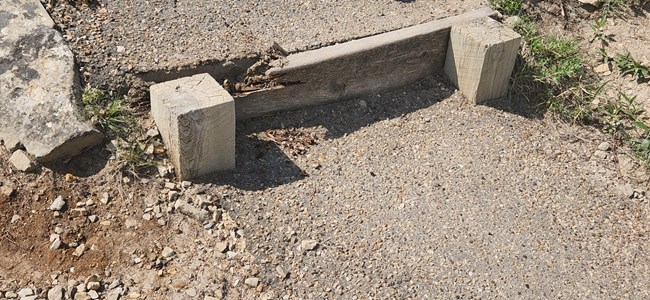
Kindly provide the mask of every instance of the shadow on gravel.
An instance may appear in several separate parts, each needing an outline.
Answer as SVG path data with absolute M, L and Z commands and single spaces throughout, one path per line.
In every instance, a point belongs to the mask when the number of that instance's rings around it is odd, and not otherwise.
M 633 4 L 632 9 L 635 15 L 635 17 L 647 17 L 648 14 L 650 14 L 650 1 L 648 1 L 643 4 L 638 6 L 634 5 Z
M 520 99 L 513 99 L 507 97 L 499 99 L 485 102 L 480 104 L 489 107 L 506 112 L 512 114 L 518 115 L 530 119 L 542 119 L 545 113 L 545 109 L 541 109 L 544 107 L 541 102 L 536 102 L 532 100 Z
M 275 143 L 258 139 L 255 134 L 271 129 L 298 128 L 302 131 L 310 131 L 317 127 L 325 128 L 325 139 L 334 139 L 347 135 L 376 122 L 396 118 L 430 106 L 451 96 L 454 90 L 448 83 L 439 77 L 430 77 L 404 88 L 389 92 L 383 92 L 372 95 L 326 105 L 292 111 L 282 112 L 274 115 L 237 122 L 237 166 L 235 171 L 203 178 L 202 181 L 221 185 L 224 184 L 246 190 L 259 190 L 289 183 L 305 178 L 308 174 L 295 165 L 292 158 L 283 151 L 282 146 Z
M 440 76 L 433 76 L 404 88 L 326 105 L 292 111 L 283 112 L 268 116 L 238 122 L 236 146 L 237 160 L 236 170 L 203 178 L 201 182 L 222 185 L 228 185 L 245 190 L 260 190 L 298 181 L 309 175 L 295 164 L 292 158 L 283 151 L 282 146 L 273 142 L 257 139 L 256 134 L 272 129 L 298 128 L 302 131 L 314 131 L 317 126 L 326 129 L 325 139 L 335 139 L 346 135 L 377 122 L 397 118 L 433 105 L 453 95 L 455 89 L 447 80 Z M 520 115 L 530 118 L 539 116 L 535 112 L 535 105 L 515 105 L 507 99 L 486 103 L 485 105 L 511 113 Z

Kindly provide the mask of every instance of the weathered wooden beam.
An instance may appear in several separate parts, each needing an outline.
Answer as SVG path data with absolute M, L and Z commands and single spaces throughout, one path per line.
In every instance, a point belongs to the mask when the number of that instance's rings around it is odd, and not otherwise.
M 154 85 L 150 87 L 151 103 L 151 112 L 167 148 L 170 159 L 175 167 L 177 177 L 181 180 L 191 179 L 212 173 L 235 168 L 235 104 L 231 95 L 226 91 L 208 74 L 199 74 L 190 77 L 186 77 Z
M 277 88 L 240 95 L 235 98 L 237 119 L 244 119 L 268 114 L 279 111 L 302 108 L 350 98 L 361 95 L 399 87 L 412 83 L 428 75 L 443 71 L 451 27 L 476 19 L 494 15 L 497 13 L 489 8 L 482 8 L 471 12 L 402 29 L 309 51 L 289 55 L 281 66 L 270 69 L 266 74 L 276 78 L 284 86 Z
M 445 65 L 445 72 L 451 80 L 470 101 L 478 103 L 503 97 L 507 95 L 509 87 L 509 82 L 515 63 L 521 40 L 521 36 L 502 24 L 490 18 L 481 18 L 463 24 L 459 24 L 452 27 Z

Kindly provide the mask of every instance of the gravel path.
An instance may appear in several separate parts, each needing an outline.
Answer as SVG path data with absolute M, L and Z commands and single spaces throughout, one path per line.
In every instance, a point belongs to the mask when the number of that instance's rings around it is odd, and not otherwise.
M 71 6 L 60 0 L 55 7 L 46 6 L 71 46 L 88 80 L 97 85 L 119 85 L 118 79 L 125 73 L 142 73 L 154 70 L 165 70 L 207 62 L 241 58 L 263 52 L 276 42 L 289 51 L 303 50 L 397 29 L 458 14 L 487 5 L 486 1 L 477 0 L 454 2 L 429 0 L 425 1 L 369 0 L 360 1 L 320 0 L 304 1 L 282 0 L 263 1 L 251 0 L 242 1 L 168 0 L 135 1 L 129 0 L 101 0 L 101 7 Z
M 606 143 L 603 136 L 589 130 L 522 116 L 503 103 L 501 109 L 467 104 L 457 93 L 432 78 L 396 91 L 237 123 L 238 165 L 236 171 L 193 183 L 158 177 L 124 180 L 110 161 L 111 154 L 100 149 L 70 161 L 72 170 L 61 172 L 47 169 L 35 174 L 14 173 L 0 155 L 0 215 L 0 278 L 0 299 L 20 294 L 41 299 L 51 293 L 77 299 L 96 296 L 108 299 L 335 299 L 517 298 L 550 299 L 564 298 L 649 299 L 650 208 L 645 195 L 648 175 L 619 149 Z M 68 207 L 56 212 L 60 195 Z M 97 174 L 87 174 L 94 167 L 101 169 Z
M 244 227 L 249 250 L 263 265 L 258 277 L 281 297 L 295 299 L 357 299 L 493 298 L 620 298 L 641 299 L 649 297 L 649 210 L 646 199 L 626 199 L 615 189 L 619 182 L 609 160 L 592 157 L 603 137 L 577 128 L 559 129 L 542 120 L 531 119 L 490 107 L 466 105 L 456 93 L 442 102 L 452 91 L 442 89 L 435 80 L 426 80 L 407 89 L 352 101 L 243 123 L 239 125 L 238 173 L 220 178 L 224 191 L 238 190 L 239 196 L 224 204 Z M 330 137 L 309 148 L 306 155 L 293 156 L 291 148 L 260 141 L 268 136 L 265 129 L 298 126 Z M 319 246 L 309 252 L 300 248 L 312 246 L 309 240 L 315 240 Z M 278 276 L 277 265 L 290 276 L 284 280 Z

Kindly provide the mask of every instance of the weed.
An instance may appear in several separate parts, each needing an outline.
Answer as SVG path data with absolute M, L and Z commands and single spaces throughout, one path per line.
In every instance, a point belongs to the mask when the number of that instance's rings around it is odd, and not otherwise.
M 523 6 L 522 4 L 522 0 L 489 0 L 490 4 L 498 11 L 505 15 L 518 15 L 521 11 Z
M 122 141 L 116 154 L 117 162 L 120 166 L 119 168 L 124 172 L 134 177 L 138 177 L 139 175 L 147 172 L 155 165 L 153 153 L 148 153 L 146 149 L 150 144 L 150 140 L 140 142 L 136 141 Z
M 616 135 L 621 135 L 621 138 L 629 139 L 631 135 L 629 131 L 634 128 L 633 124 L 636 122 L 640 122 L 639 119 L 643 110 L 638 107 L 636 102 L 637 96 L 630 96 L 620 91 L 615 101 L 609 101 L 605 107 L 601 118 L 604 132 Z
M 599 93 L 598 87 L 593 87 L 583 83 L 583 79 L 587 76 L 580 53 L 578 51 L 578 45 L 576 41 L 551 35 L 539 35 L 535 23 L 528 17 L 522 16 L 515 26 L 515 30 L 521 34 L 524 40 L 524 47 L 513 80 L 513 93 L 546 106 L 547 109 L 573 121 L 585 121 L 590 119 L 591 113 L 590 103 Z
M 625 55 L 619 54 L 612 59 L 624 76 L 627 75 L 631 75 L 636 78 L 637 81 L 642 82 L 650 80 L 650 68 L 647 66 L 642 64 L 635 60 L 628 51 Z
M 601 7 L 606 13 L 613 12 L 620 12 L 636 4 L 633 0 L 600 0 L 599 2 Z
M 128 134 L 129 128 L 128 124 L 131 117 L 128 111 L 124 106 L 124 97 L 107 95 L 104 91 L 90 88 L 83 93 L 81 100 L 84 110 L 93 123 L 98 125 L 107 133 L 113 135 L 124 135 Z
M 101 90 L 91 88 L 84 91 L 81 100 L 85 112 L 92 121 L 101 128 L 112 141 L 115 146 L 113 153 L 120 170 L 129 175 L 136 177 L 140 174 L 144 173 L 154 165 L 155 154 L 151 151 L 146 150 L 149 146 L 153 147 L 153 141 L 151 137 L 141 139 L 143 129 L 138 126 L 135 119 L 124 104 L 126 98 L 122 96 L 111 95 Z
M 592 27 L 593 34 L 589 41 L 591 43 L 592 43 L 597 40 L 601 42 L 601 47 L 608 45 L 610 38 L 605 34 L 604 27 L 606 23 L 607 19 L 607 14 L 605 14 L 598 18 L 595 23 L 590 25 L 591 29 Z
M 642 118 L 643 111 L 638 105 L 636 96 L 632 96 L 619 92 L 616 98 L 601 105 L 602 93 L 608 84 L 586 70 L 577 40 L 540 34 L 534 21 L 523 12 L 520 12 L 519 19 L 513 28 L 522 36 L 524 43 L 512 78 L 511 97 L 521 97 L 539 104 L 555 115 L 567 120 L 595 126 L 618 139 L 627 142 L 635 154 L 645 162 L 646 166 L 650 169 L 650 126 Z M 626 5 L 631 5 L 631 1 L 619 0 L 604 2 L 606 11 L 592 26 L 593 33 L 590 42 L 600 41 L 601 45 L 598 54 L 603 63 L 614 61 L 623 74 L 635 76 L 639 80 L 650 80 L 649 68 L 635 61 L 629 53 L 611 58 L 604 48 L 612 39 L 605 32 L 607 17 L 613 9 L 621 9 Z
M 633 151 L 636 156 L 645 162 L 646 168 L 650 169 L 650 127 L 645 123 L 641 121 L 636 121 L 632 124 L 642 133 L 638 137 L 632 138 L 629 143 L 630 147 Z

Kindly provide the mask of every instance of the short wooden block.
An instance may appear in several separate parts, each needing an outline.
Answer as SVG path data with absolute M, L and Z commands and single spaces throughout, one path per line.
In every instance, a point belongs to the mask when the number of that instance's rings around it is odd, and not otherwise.
M 190 77 L 186 77 L 154 85 L 150 87 L 151 105 L 151 112 L 168 150 L 169 156 L 175 167 L 177 175 L 180 180 L 186 180 L 217 172 L 235 168 L 235 104 L 231 95 L 226 91 L 208 74 L 199 74 Z
M 449 78 L 469 100 L 478 103 L 484 101 L 492 100 L 506 96 L 509 88 L 509 82 L 515 63 L 521 40 L 520 35 L 495 20 L 486 17 L 474 20 L 466 23 L 453 26 L 451 32 L 444 69 Z

